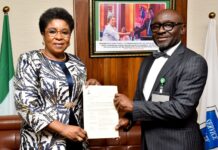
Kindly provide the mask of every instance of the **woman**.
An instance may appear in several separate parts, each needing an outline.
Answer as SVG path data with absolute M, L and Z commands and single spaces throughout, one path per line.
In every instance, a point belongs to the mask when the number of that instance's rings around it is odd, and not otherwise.
M 39 27 L 44 43 L 44 48 L 39 50 L 34 50 L 21 55 L 17 67 L 14 85 L 15 87 L 15 100 L 16 108 L 23 121 L 23 125 L 21 131 L 21 142 L 20 149 L 41 149 L 45 150 L 49 149 L 73 149 L 77 150 L 86 149 L 86 142 L 87 136 L 86 131 L 82 129 L 82 98 L 81 100 L 82 87 L 85 83 L 86 79 L 86 68 L 79 58 L 71 54 L 64 52 L 70 43 L 71 34 L 74 27 L 74 22 L 72 17 L 64 8 L 50 8 L 41 15 L 39 22 Z M 91 79 L 85 84 L 99 84 L 95 79 Z
M 106 25 L 104 30 L 103 33 L 102 41 L 118 41 L 120 38 L 119 33 L 116 27 L 116 20 L 115 16 L 114 16 L 111 14 L 110 14 L 107 19 L 107 23 L 108 21 L 107 25 Z
M 113 14 L 109 14 L 108 17 L 108 23 L 105 27 L 104 31 L 103 32 L 102 41 L 118 41 L 122 39 L 120 38 L 124 36 L 128 36 L 132 33 L 128 32 L 118 32 L 117 28 L 116 27 L 116 19 L 114 15 Z

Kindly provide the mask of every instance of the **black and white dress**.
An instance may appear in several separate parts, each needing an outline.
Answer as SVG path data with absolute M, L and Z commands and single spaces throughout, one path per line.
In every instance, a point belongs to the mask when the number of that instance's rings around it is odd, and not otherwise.
M 19 59 L 16 71 L 15 79 L 14 83 L 15 91 L 15 102 L 16 108 L 19 114 L 23 119 L 23 125 L 21 129 L 21 145 L 20 149 L 29 149 L 33 150 L 38 149 L 66 150 L 66 139 L 58 134 L 50 132 L 44 129 L 48 124 L 55 120 L 57 120 L 65 124 L 69 124 L 70 112 L 73 112 L 74 117 L 77 125 L 82 126 L 82 87 L 86 80 L 86 70 L 85 65 L 81 62 L 79 58 L 71 54 L 66 53 L 67 57 L 67 61 L 61 64 L 54 61 L 48 59 L 43 56 L 40 50 L 35 50 L 22 54 Z M 73 108 L 66 107 L 66 104 L 74 102 Z M 66 70 L 68 71 L 64 71 L 63 66 Z

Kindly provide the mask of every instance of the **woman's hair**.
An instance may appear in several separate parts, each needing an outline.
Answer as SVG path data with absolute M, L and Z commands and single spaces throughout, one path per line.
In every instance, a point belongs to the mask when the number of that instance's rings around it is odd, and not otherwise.
M 108 15 L 107 19 L 107 23 L 109 23 L 111 19 L 115 17 L 115 16 L 111 14 L 112 15 Z
M 43 34 L 45 31 L 45 29 L 51 20 L 52 21 L 54 19 L 61 19 L 65 21 L 66 21 L 66 22 L 69 26 L 71 33 L 74 28 L 74 21 L 71 15 L 63 8 L 62 8 L 54 7 L 56 8 L 51 8 L 45 11 L 40 17 L 39 22 L 39 26 L 41 34 Z

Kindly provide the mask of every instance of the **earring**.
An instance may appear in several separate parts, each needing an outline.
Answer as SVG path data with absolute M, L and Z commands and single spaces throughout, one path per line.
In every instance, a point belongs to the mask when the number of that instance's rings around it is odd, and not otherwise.
M 44 41 L 43 40 L 42 45 L 45 45 Z

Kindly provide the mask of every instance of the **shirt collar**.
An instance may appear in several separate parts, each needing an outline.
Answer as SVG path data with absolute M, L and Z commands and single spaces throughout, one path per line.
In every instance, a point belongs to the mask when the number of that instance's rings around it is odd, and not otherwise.
M 181 43 L 181 41 L 179 41 L 176 45 L 167 50 L 165 50 L 165 53 L 170 56 L 173 54 L 173 53 Z

